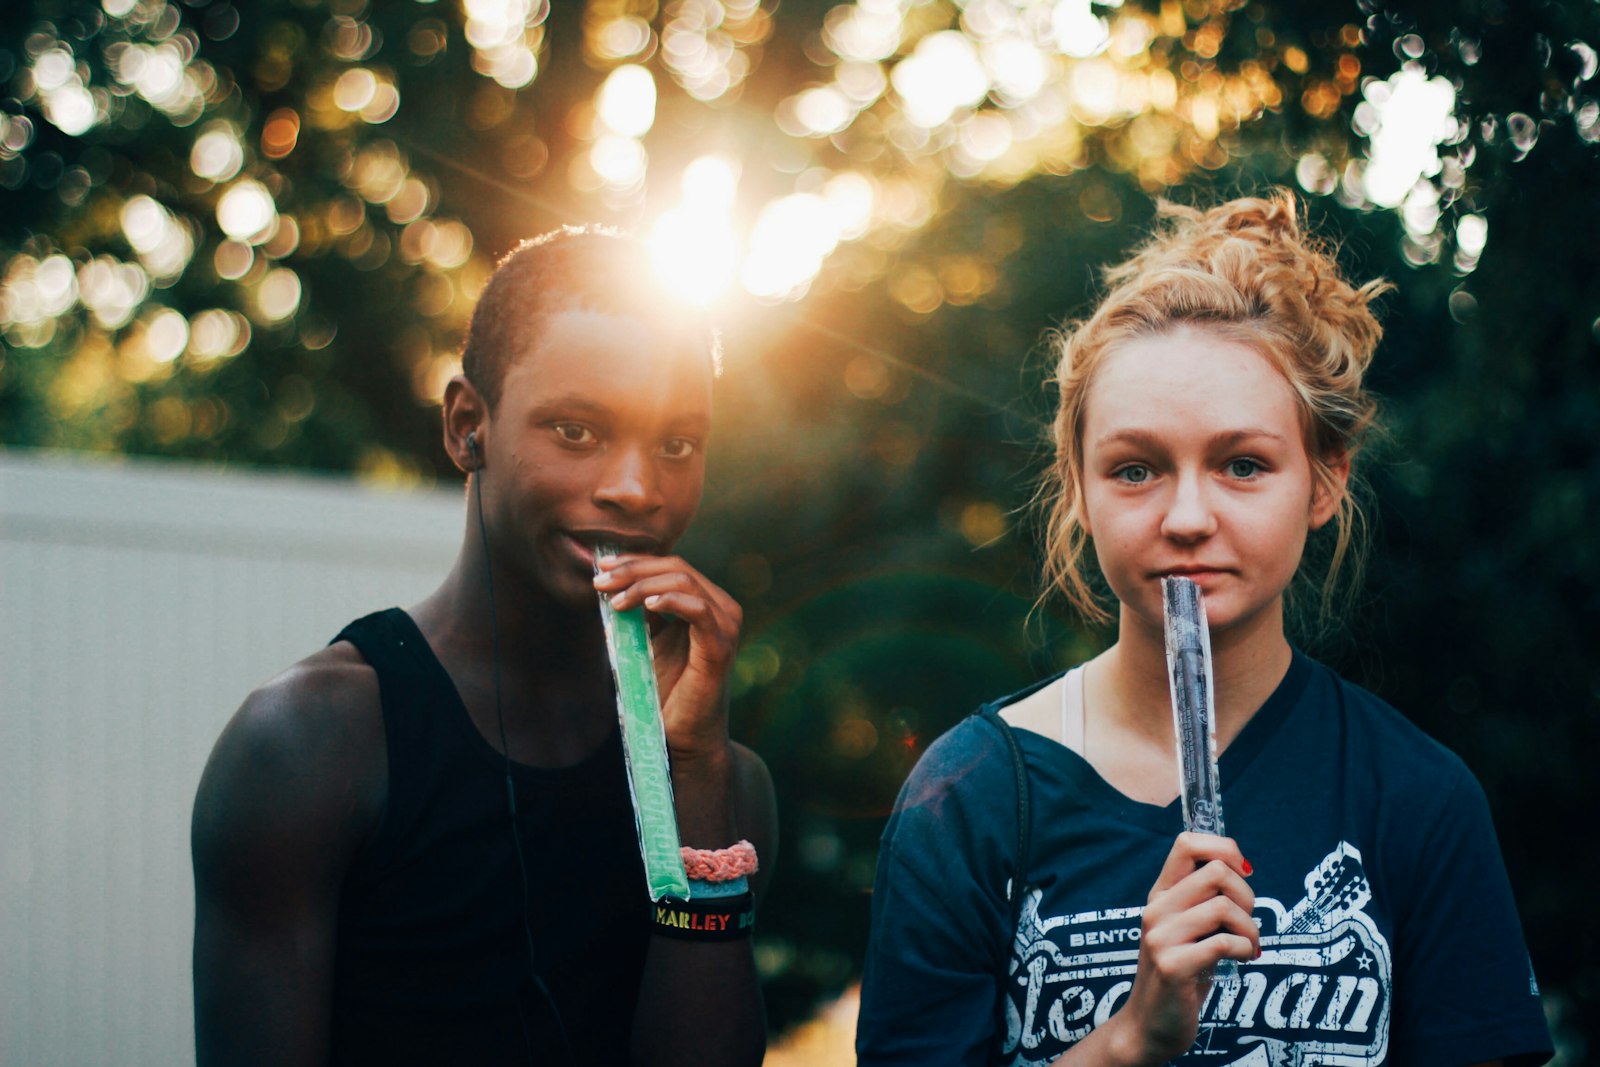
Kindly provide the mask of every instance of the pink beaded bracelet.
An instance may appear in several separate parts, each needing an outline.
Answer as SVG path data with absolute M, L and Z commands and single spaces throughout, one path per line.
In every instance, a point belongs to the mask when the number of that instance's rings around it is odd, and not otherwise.
M 757 872 L 758 866 L 756 850 L 748 840 L 741 840 L 730 846 L 715 850 L 696 849 L 688 847 L 681 848 L 681 856 L 688 879 L 714 883 L 728 882 Z

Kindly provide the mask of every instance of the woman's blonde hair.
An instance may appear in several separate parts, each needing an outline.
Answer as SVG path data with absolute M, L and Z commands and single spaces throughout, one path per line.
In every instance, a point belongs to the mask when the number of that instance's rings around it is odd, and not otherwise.
M 1315 483 L 1340 497 L 1321 593 L 1325 617 L 1342 566 L 1359 576 L 1365 549 L 1365 520 L 1353 489 L 1339 494 L 1335 467 L 1354 458 L 1376 423 L 1378 402 L 1363 388 L 1363 377 L 1383 331 L 1368 305 L 1392 286 L 1381 278 L 1355 288 L 1343 279 L 1329 249 L 1304 229 L 1295 196 L 1281 190 L 1266 198 L 1240 198 L 1205 211 L 1159 202 L 1157 233 L 1125 262 L 1104 272 L 1109 291 L 1089 319 L 1064 325 L 1050 337 L 1057 364 L 1058 409 L 1053 428 L 1055 457 L 1041 492 L 1047 508 L 1044 574 L 1048 589 L 1058 590 L 1090 621 L 1103 624 L 1112 618 L 1086 570 L 1087 534 L 1083 523 L 1082 430 L 1086 396 L 1093 375 L 1109 353 L 1133 339 L 1161 334 L 1180 325 L 1192 325 L 1260 352 L 1280 370 L 1294 391 Z

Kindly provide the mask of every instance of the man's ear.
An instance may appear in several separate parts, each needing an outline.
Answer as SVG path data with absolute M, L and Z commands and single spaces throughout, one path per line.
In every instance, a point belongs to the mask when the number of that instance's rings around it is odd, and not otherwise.
M 442 404 L 443 440 L 445 450 L 457 467 L 464 472 L 470 473 L 482 467 L 487 448 L 489 427 L 488 407 L 474 385 L 463 375 L 458 374 L 447 383 Z M 473 442 L 469 446 L 469 435 Z
M 1347 494 L 1352 462 L 1348 453 L 1341 452 L 1325 459 L 1321 470 L 1313 468 L 1314 485 L 1310 511 L 1309 529 L 1318 530 L 1334 517 Z

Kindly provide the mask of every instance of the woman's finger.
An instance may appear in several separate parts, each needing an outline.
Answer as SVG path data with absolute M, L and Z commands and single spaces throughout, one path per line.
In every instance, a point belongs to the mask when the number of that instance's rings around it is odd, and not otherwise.
M 1222 932 L 1243 939 L 1248 955 L 1244 958 L 1252 958 L 1259 941 L 1259 931 L 1248 911 L 1227 896 L 1214 896 L 1196 905 L 1163 918 L 1144 934 L 1156 949 L 1198 943 Z
M 1211 898 L 1222 896 L 1227 898 L 1247 914 L 1254 909 L 1255 893 L 1239 874 L 1220 860 L 1212 860 L 1187 875 L 1178 882 L 1152 897 L 1151 904 L 1156 904 L 1158 897 L 1163 911 L 1174 913 L 1193 907 Z
M 1151 890 L 1151 898 L 1186 878 L 1201 865 L 1218 860 L 1242 876 L 1248 876 L 1253 870 L 1232 838 L 1186 831 L 1178 835 Z

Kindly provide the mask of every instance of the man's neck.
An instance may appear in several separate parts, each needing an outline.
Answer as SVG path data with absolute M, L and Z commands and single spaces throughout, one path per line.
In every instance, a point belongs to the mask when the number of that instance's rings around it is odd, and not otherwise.
M 493 625 L 482 557 L 464 550 L 440 588 L 409 611 L 456 687 L 480 731 L 498 749 L 502 720 L 512 758 L 537 766 L 567 766 L 594 749 L 615 726 L 614 696 L 598 607 L 585 611 L 556 601 L 503 566 L 495 568 Z

